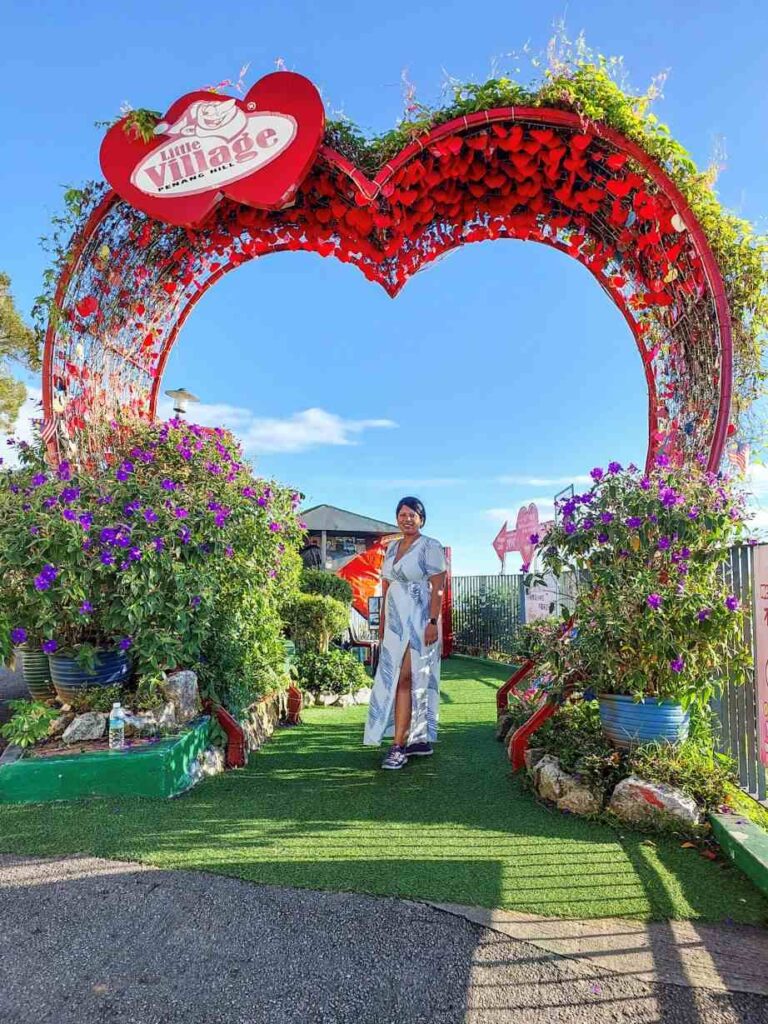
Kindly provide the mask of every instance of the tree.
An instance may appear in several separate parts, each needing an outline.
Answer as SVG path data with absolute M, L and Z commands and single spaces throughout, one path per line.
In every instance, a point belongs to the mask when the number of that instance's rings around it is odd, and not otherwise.
M 26 389 L 23 383 L 15 379 L 10 370 L 9 362 L 15 362 L 30 370 L 38 370 L 40 366 L 40 344 L 35 332 L 25 323 L 17 309 L 10 291 L 10 278 L 0 271 L 0 430 L 6 432 L 12 429 L 20 408 L 26 396 Z

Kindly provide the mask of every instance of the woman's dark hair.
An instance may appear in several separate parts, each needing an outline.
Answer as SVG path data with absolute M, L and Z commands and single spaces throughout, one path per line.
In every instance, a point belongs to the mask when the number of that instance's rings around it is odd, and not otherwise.
M 411 496 L 404 497 L 397 503 L 396 514 L 397 516 L 403 507 L 408 507 L 419 515 L 422 521 L 422 526 L 426 521 L 426 512 L 423 504 L 418 498 Z

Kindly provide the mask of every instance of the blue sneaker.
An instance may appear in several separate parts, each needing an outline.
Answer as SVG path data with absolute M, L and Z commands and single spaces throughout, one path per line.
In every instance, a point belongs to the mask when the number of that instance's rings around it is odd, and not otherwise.
M 396 770 L 400 769 L 406 765 L 408 760 L 405 750 L 402 746 L 392 744 L 388 752 L 381 765 L 382 769 Z
M 418 757 L 431 756 L 434 752 L 432 745 L 427 742 L 416 742 L 406 746 L 405 751 L 407 757 L 416 756 Z

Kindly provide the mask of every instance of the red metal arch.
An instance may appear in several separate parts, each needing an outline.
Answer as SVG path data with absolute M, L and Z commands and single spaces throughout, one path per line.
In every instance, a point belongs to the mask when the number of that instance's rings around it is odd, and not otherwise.
M 673 436 L 659 440 L 661 417 L 671 418 L 665 405 L 683 404 L 683 393 L 695 385 L 700 391 L 699 409 L 707 415 L 688 419 L 695 441 L 679 457 L 705 450 L 711 469 L 719 464 L 728 428 L 732 380 L 732 344 L 730 315 L 722 276 L 704 234 L 680 192 L 660 167 L 637 145 L 606 126 L 585 123 L 573 113 L 551 109 L 503 108 L 474 114 L 442 124 L 410 144 L 370 179 L 334 150 L 324 147 L 300 193 L 300 208 L 271 215 L 223 203 L 215 222 L 195 233 L 150 224 L 108 192 L 90 216 L 58 284 L 56 302 L 64 316 L 49 324 L 44 352 L 43 397 L 46 420 L 56 419 L 64 435 L 72 433 L 111 387 L 120 402 L 128 401 L 139 411 L 154 416 L 163 371 L 178 334 L 200 297 L 228 271 L 255 256 L 286 249 L 314 251 L 352 262 L 394 297 L 408 278 L 426 262 L 459 245 L 486 238 L 513 237 L 538 240 L 580 259 L 622 311 L 641 353 L 649 396 L 649 457 Z M 537 126 L 562 132 L 566 141 L 586 131 L 605 149 L 597 158 L 620 153 L 640 169 L 654 201 L 683 219 L 687 261 L 679 280 L 689 287 L 669 299 L 675 313 L 638 311 L 636 291 L 628 297 L 603 266 L 597 267 L 582 251 L 607 238 L 605 223 L 574 213 L 578 247 L 551 229 L 548 214 L 539 215 L 536 229 L 519 227 L 497 212 L 500 203 L 491 194 L 471 200 L 476 211 L 468 221 L 466 212 L 419 227 L 400 240 L 400 249 L 389 254 L 349 223 L 357 207 L 364 222 L 374 214 L 385 222 L 398 196 L 399 180 L 421 161 L 438 166 L 441 142 L 460 138 L 467 147 L 496 124 L 504 132 L 511 126 Z M 689 317 L 688 301 L 705 327 L 698 335 L 702 359 L 694 359 L 687 380 L 683 341 L 676 347 L 674 332 Z M 650 353 L 643 336 L 650 322 L 668 339 L 669 352 Z M 148 231 L 163 254 L 159 260 L 154 249 L 143 259 L 140 247 Z M 98 295 L 96 315 L 85 313 L 84 296 Z M 152 331 L 143 338 L 151 317 L 135 313 L 152 302 Z M 640 247 L 642 236 L 640 223 L 632 234 Z M 117 268 L 108 266 L 114 251 L 118 251 Z M 123 241 L 119 251 L 109 245 L 116 237 Z M 423 201 L 430 193 L 411 189 Z M 157 348 L 146 346 L 156 332 Z

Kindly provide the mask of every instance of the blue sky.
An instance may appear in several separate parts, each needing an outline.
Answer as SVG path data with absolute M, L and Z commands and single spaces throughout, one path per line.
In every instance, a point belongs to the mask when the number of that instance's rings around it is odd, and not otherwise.
M 413 278 L 394 302 L 351 267 L 308 254 L 280 254 L 252 263 L 225 277 L 199 304 L 182 333 L 165 374 L 166 387 L 186 386 L 203 399 L 199 418 L 233 425 L 262 473 L 288 481 L 307 493 L 307 504 L 328 502 L 386 520 L 403 492 L 420 494 L 429 512 L 428 532 L 453 547 L 456 572 L 496 572 L 500 566 L 490 544 L 505 518 L 532 499 L 549 515 L 555 490 L 611 459 L 643 461 L 646 443 L 647 398 L 640 360 L 623 319 L 585 270 L 568 257 L 532 243 L 506 242 L 467 246 Z M 555 21 L 565 16 L 571 37 L 582 30 L 595 50 L 624 57 L 631 84 L 643 88 L 657 72 L 670 72 L 656 112 L 703 166 L 723 143 L 728 157 L 717 188 L 724 203 L 765 230 L 768 194 L 768 65 L 765 60 L 768 14 L 760 0 L 647 2 L 630 8 L 602 2 L 413 3 L 384 7 L 338 2 L 127 3 L 6 1 L 3 6 L 3 61 L 0 74 L 2 232 L 0 236 L 0 268 L 10 273 L 19 307 L 29 313 L 47 261 L 37 242 L 60 207 L 61 186 L 98 176 L 99 121 L 114 117 L 123 102 L 162 109 L 186 91 L 233 77 L 250 61 L 247 85 L 274 68 L 278 57 L 319 84 L 329 112 L 342 110 L 369 131 L 383 131 L 401 117 L 403 68 L 423 101 L 437 100 L 446 75 L 482 82 L 496 66 L 532 78 L 530 62 L 516 57 L 527 43 L 534 53 L 545 49 Z M 768 474 L 757 467 L 755 491 L 768 496 Z

